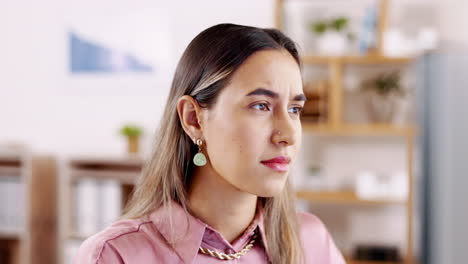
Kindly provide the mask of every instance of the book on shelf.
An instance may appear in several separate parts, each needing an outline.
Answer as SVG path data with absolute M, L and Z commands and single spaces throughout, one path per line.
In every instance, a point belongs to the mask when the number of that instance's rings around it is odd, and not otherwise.
M 119 182 L 115 180 L 100 180 L 88 178 L 84 178 L 77 182 L 74 188 L 73 224 L 72 225 L 74 231 L 80 236 L 87 237 L 103 229 L 114 221 L 117 220 L 121 213 L 122 209 L 122 195 L 121 186 Z
M 121 187 L 119 182 L 114 180 L 105 180 L 100 182 L 99 188 L 100 188 L 99 196 L 100 206 L 100 210 L 99 227 L 103 228 L 111 224 L 121 215 L 122 209 L 122 194 Z
M 24 194 L 24 184 L 19 176 L 1 176 L 0 179 L 0 232 L 9 233 L 19 233 L 23 230 L 24 226 L 24 216 L 25 218 L 24 210 L 25 206 L 24 205 L 25 201 Z

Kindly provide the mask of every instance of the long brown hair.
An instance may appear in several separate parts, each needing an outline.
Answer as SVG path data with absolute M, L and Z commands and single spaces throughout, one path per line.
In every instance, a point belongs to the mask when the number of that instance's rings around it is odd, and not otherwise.
M 126 208 L 122 218 L 137 218 L 148 214 L 155 209 L 162 207 L 170 209 L 170 202 L 174 200 L 187 210 L 187 192 L 194 166 L 190 160 L 197 151 L 197 147 L 183 129 L 180 122 L 176 107 L 177 101 L 182 95 L 190 95 L 203 107 L 209 108 L 216 103 L 217 96 L 228 83 L 233 74 L 249 56 L 258 51 L 265 50 L 286 50 L 291 54 L 299 66 L 301 66 L 298 52 L 294 42 L 277 29 L 267 29 L 231 24 L 219 24 L 206 29 L 194 38 L 187 47 L 178 64 L 162 119 L 156 135 L 152 157 L 145 165 L 132 197 Z M 298 264 L 302 259 L 303 251 L 298 230 L 294 200 L 294 195 L 288 179 L 285 186 L 278 196 L 266 198 L 259 198 L 264 207 L 265 235 L 270 261 L 275 264 Z

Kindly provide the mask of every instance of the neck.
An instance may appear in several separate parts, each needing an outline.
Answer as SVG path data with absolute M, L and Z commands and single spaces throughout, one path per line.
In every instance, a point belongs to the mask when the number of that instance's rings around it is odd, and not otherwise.
M 242 234 L 252 221 L 255 215 L 257 200 L 257 196 L 249 193 L 244 192 L 236 188 L 210 169 L 208 165 L 196 169 L 192 177 L 192 181 L 189 190 L 189 206 L 193 215 L 197 217 L 210 226 L 220 232 L 227 241 L 232 242 Z

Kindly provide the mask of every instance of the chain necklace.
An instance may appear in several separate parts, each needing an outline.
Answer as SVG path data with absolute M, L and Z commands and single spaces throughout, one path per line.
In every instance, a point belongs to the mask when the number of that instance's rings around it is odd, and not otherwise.
M 208 249 L 200 247 L 199 250 L 202 253 L 213 257 L 222 260 L 227 260 L 238 259 L 242 256 L 246 254 L 253 246 L 255 242 L 256 237 L 256 233 L 255 232 L 250 241 L 243 249 L 236 253 L 228 254 L 223 253 Z

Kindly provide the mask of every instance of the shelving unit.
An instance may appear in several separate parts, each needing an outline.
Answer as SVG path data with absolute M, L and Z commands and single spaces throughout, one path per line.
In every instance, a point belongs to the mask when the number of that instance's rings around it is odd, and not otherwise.
M 417 127 L 412 124 L 401 125 L 385 124 L 353 124 L 344 122 L 343 113 L 344 100 L 343 77 L 344 67 L 354 65 L 407 65 L 413 62 L 415 58 L 411 57 L 384 57 L 382 50 L 383 36 L 387 23 L 389 0 L 380 0 L 380 6 L 378 32 L 378 46 L 376 52 L 366 55 L 353 55 L 337 57 L 319 56 L 306 54 L 301 58 L 305 66 L 327 66 L 329 77 L 329 86 L 327 102 L 328 108 L 328 117 L 325 123 L 313 123 L 304 121 L 302 125 L 305 132 L 325 136 L 397 136 L 405 140 L 407 157 L 406 157 L 409 192 L 407 200 L 403 201 L 375 200 L 362 200 L 354 192 L 317 192 L 309 190 L 298 190 L 297 195 L 299 199 L 316 203 L 352 205 L 374 205 L 385 206 L 398 204 L 406 207 L 407 223 L 406 239 L 407 243 L 406 251 L 407 255 L 402 263 L 415 263 L 413 251 L 413 188 L 413 160 L 414 138 L 417 133 Z M 281 29 L 284 21 L 284 5 L 286 0 L 275 0 L 275 22 L 276 28 Z M 357 264 L 390 264 L 395 262 L 359 261 L 348 259 L 348 263 Z
M 75 157 L 67 159 L 62 162 L 61 172 L 60 195 L 61 199 L 60 210 L 60 230 L 59 234 L 61 247 L 59 257 L 62 263 L 70 263 L 71 259 L 66 259 L 65 253 L 67 242 L 72 241 L 77 241 L 80 243 L 86 239 L 88 235 L 82 234 L 73 228 L 72 218 L 74 207 L 74 185 L 83 179 L 109 180 L 115 180 L 120 183 L 122 194 L 122 204 L 125 205 L 133 189 L 133 187 L 141 171 L 143 164 L 143 160 L 137 156 L 107 157 L 96 157 L 88 156 L 86 157 Z
M 350 264 L 377 264 L 375 263 L 382 264 L 399 264 L 399 262 L 383 261 L 376 262 L 374 261 L 359 261 L 348 259 L 346 259 L 347 263 Z
M 314 192 L 305 190 L 298 190 L 296 193 L 297 198 L 310 201 L 317 203 L 342 204 L 367 205 L 387 205 L 400 204 L 405 205 L 408 201 L 404 201 L 395 199 L 363 199 L 353 192 L 349 191 L 339 191 L 335 192 L 327 191 Z
M 9 176 L 19 177 L 24 190 L 22 199 L 25 203 L 20 205 L 23 209 L 22 227 L 18 230 L 8 230 L 0 228 L 0 250 L 6 252 L 8 256 L 1 260 L 3 264 L 56 263 L 56 236 L 57 232 L 56 225 L 56 195 L 56 185 L 55 160 L 49 156 L 33 156 L 27 151 L 0 151 L 0 177 Z
M 318 134 L 333 135 L 342 135 L 346 136 L 353 135 L 380 136 L 386 135 L 395 136 L 411 137 L 417 134 L 416 127 L 410 125 L 400 126 L 384 124 L 343 124 L 334 126 L 326 124 L 319 124 L 307 122 L 303 122 L 302 125 L 304 131 Z
M 29 233 L 26 226 L 24 226 L 23 230 L 19 231 L 13 230 L 8 230 L 4 229 L 0 230 L 0 251 L 2 251 L 5 256 L 0 260 L 15 264 L 24 263 L 25 259 L 25 255 L 28 251 Z M 29 175 L 25 167 L 25 159 L 21 154 L 9 152 L 9 153 L 0 153 L 0 177 L 9 176 L 16 176 L 20 178 L 20 182 L 27 185 L 29 181 Z

